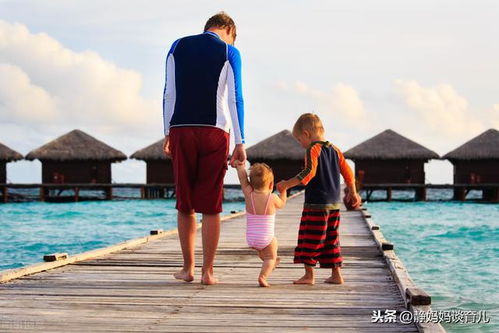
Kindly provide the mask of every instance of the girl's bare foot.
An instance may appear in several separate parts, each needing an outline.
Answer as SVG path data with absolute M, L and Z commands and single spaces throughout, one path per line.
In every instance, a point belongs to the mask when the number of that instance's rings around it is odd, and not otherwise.
M 311 277 L 307 275 L 304 275 L 304 276 L 297 280 L 293 281 L 293 284 L 304 284 L 313 285 L 315 284 L 315 280 L 314 277 Z
M 218 279 L 215 278 L 212 274 L 208 273 L 203 273 L 201 280 L 201 284 L 206 285 L 211 285 L 218 284 Z
M 335 275 L 330 277 L 323 281 L 326 283 L 335 284 L 343 284 L 344 282 L 344 281 L 341 275 L 339 276 Z
M 259 282 L 259 286 L 262 287 L 270 287 L 270 285 L 266 280 L 264 277 L 259 277 L 258 282 Z
M 188 271 L 184 269 L 181 269 L 181 270 L 173 274 L 174 278 L 180 280 L 182 280 L 186 282 L 190 282 L 194 280 L 194 277 L 191 271 Z

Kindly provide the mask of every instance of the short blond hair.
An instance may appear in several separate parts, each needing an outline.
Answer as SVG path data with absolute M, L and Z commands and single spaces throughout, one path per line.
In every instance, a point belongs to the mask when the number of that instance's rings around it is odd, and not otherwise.
M 293 130 L 293 135 L 297 136 L 301 134 L 306 130 L 312 133 L 323 134 L 324 132 L 324 128 L 322 122 L 319 117 L 315 114 L 311 113 L 305 113 L 300 116 L 294 125 Z
M 254 189 L 258 190 L 263 189 L 271 183 L 274 179 L 273 173 L 271 168 L 267 164 L 263 163 L 256 163 L 250 166 L 249 173 L 250 184 Z

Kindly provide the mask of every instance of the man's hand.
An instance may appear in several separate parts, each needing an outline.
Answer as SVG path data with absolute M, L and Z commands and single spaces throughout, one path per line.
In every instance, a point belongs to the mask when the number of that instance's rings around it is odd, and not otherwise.
M 246 161 L 246 153 L 245 149 L 244 144 L 236 144 L 236 145 L 233 151 L 230 162 L 231 167 L 236 167 L 236 161 L 243 163 Z
M 165 138 L 163 146 L 163 150 L 165 154 L 169 157 L 171 157 L 171 153 L 169 141 L 169 136 L 168 134 Z

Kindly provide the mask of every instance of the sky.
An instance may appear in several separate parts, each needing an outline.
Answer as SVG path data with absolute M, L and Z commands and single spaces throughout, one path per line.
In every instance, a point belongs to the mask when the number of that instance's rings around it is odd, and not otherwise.
M 243 67 L 243 92 L 245 100 L 245 133 L 248 147 L 284 129 L 291 129 L 299 115 L 306 112 L 316 112 L 324 122 L 327 138 L 345 151 L 389 128 L 443 155 L 491 127 L 499 129 L 499 42 L 499 1 L 390 0 L 368 1 L 220 1 L 94 0 L 10 1 L 0 0 L 0 142 L 24 154 L 76 128 L 80 129 L 129 155 L 163 137 L 162 100 L 166 54 L 172 42 L 180 37 L 200 33 L 209 17 L 222 9 L 232 16 L 238 27 L 236 46 L 241 51 Z M 8 181 L 13 182 L 41 182 L 41 167 L 39 161 L 8 163 Z M 145 162 L 128 160 L 113 166 L 113 182 L 145 182 Z M 452 165 L 446 161 L 433 161 L 426 165 L 426 181 L 432 183 L 452 183 Z M 227 183 L 237 183 L 235 172 L 231 169 L 226 178 Z

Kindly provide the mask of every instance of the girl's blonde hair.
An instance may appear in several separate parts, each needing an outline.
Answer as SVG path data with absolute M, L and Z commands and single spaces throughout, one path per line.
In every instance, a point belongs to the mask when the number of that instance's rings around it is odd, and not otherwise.
M 271 168 L 267 164 L 263 163 L 254 163 L 249 170 L 249 174 L 250 184 L 254 189 L 259 190 L 264 188 L 270 184 L 274 179 L 273 173 Z

